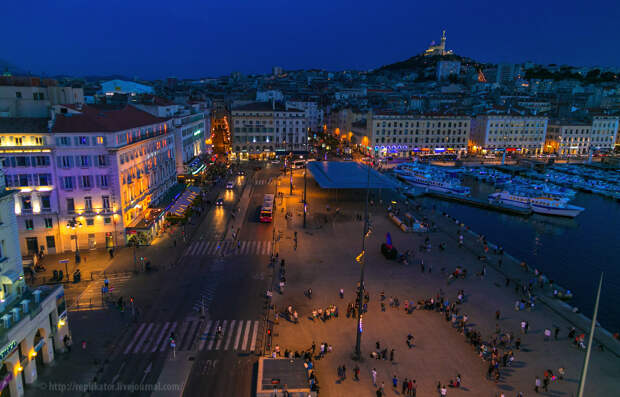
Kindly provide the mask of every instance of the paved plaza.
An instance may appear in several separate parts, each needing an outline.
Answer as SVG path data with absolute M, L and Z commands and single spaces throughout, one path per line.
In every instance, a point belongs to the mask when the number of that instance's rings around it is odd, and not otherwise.
M 300 321 L 296 324 L 280 316 L 271 348 L 279 347 L 281 353 L 308 350 L 315 341 L 317 352 L 324 341 L 334 349 L 316 362 L 316 370 L 322 394 L 330 396 L 376 396 L 377 386 L 372 385 L 371 370 L 376 367 L 378 387 L 384 381 L 386 395 L 401 394 L 401 382 L 406 378 L 416 380 L 418 396 L 438 395 L 437 384 L 447 385 L 459 374 L 462 380 L 462 388 L 448 388 L 448 395 L 516 396 L 518 392 L 534 396 L 535 378 L 549 369 L 557 376 L 559 366 L 566 369 L 565 379 L 551 382 L 547 391 L 540 394 L 551 396 L 570 396 L 576 394 L 579 376 L 585 353 L 572 346 L 567 336 L 572 323 L 539 302 L 532 311 L 515 311 L 513 303 L 523 295 L 515 293 L 515 280 L 522 282 L 531 276 L 506 258 L 499 272 L 495 270 L 497 257 L 488 253 L 489 263 L 484 277 L 476 276 L 484 269 L 479 257 L 483 249 L 472 235 L 465 233 L 465 246 L 459 249 L 456 229 L 452 230 L 453 220 L 430 209 L 422 209 L 418 216 L 425 216 L 434 222 L 438 230 L 428 234 L 403 233 L 387 218 L 385 208 L 380 207 L 377 196 L 371 209 L 372 235 L 367 239 L 365 283 L 369 294 L 368 312 L 364 315 L 362 339 L 363 362 L 357 364 L 351 357 L 355 345 L 356 319 L 346 317 L 347 304 L 355 301 L 355 288 L 360 278 L 360 268 L 354 259 L 361 250 L 363 222 L 356 217 L 364 211 L 362 203 L 335 201 L 335 195 L 317 189 L 313 181 L 308 181 L 310 217 L 305 230 L 302 226 L 300 190 L 296 189 L 292 197 L 284 196 L 285 210 L 275 224 L 282 236 L 278 245 L 280 258 L 285 258 L 287 283 L 283 294 L 273 297 L 277 312 L 285 312 L 290 304 L 299 314 Z M 478 352 L 440 312 L 418 309 L 406 315 L 403 304 L 406 299 L 415 302 L 441 294 L 451 303 L 455 301 L 459 290 L 465 290 L 464 303 L 458 305 L 460 315 L 467 314 L 469 328 L 479 330 L 483 341 L 490 341 L 499 329 L 501 334 L 510 333 L 521 340 L 520 350 L 511 345 L 515 358 L 510 367 L 500 367 L 499 381 L 487 379 L 488 362 L 480 358 Z M 593 350 L 586 395 L 599 396 L 614 395 L 620 385 L 616 375 L 620 370 L 620 361 L 614 352 Z M 385 241 L 386 232 L 390 232 L 395 247 L 400 251 L 411 250 L 415 258 L 408 265 L 386 260 L 380 253 L 380 244 Z M 312 320 L 312 309 L 338 306 L 339 317 L 325 321 Z M 448 272 L 454 271 L 457 265 L 469 269 L 467 278 L 447 283 Z M 370 357 L 378 341 L 382 350 L 387 349 L 387 360 L 377 360 Z M 559 328 L 558 340 L 545 341 L 544 329 L 553 330 Z M 340 380 L 337 369 L 341 364 L 347 367 L 346 380 Z M 432 247 L 430 252 L 418 250 L 428 236 Z M 397 297 L 401 303 L 398 309 L 389 307 L 390 297 Z M 360 381 L 353 381 L 353 367 L 360 366 Z M 520 327 L 522 320 L 529 323 L 528 334 L 522 334 Z M 414 336 L 414 347 L 408 348 L 406 341 L 409 333 Z M 383 290 L 385 294 L 385 311 L 381 310 L 380 295 Z M 507 288 L 505 274 L 516 274 Z M 296 176 L 295 187 L 304 186 L 300 176 Z M 393 390 L 392 379 L 398 377 L 398 388 Z M 284 218 L 285 211 L 294 214 L 290 221 Z M 312 300 L 303 293 L 312 287 Z M 437 248 L 441 242 L 447 243 L 444 251 Z M 344 289 L 344 299 L 339 298 L 339 288 Z M 389 352 L 394 348 L 394 360 L 390 361 Z M 298 236 L 297 248 L 294 242 L 295 230 Z M 425 271 L 421 272 L 421 259 L 425 265 Z M 284 192 L 290 193 L 286 182 Z M 499 348 L 500 355 L 508 349 Z M 535 289 L 534 294 L 546 293 Z

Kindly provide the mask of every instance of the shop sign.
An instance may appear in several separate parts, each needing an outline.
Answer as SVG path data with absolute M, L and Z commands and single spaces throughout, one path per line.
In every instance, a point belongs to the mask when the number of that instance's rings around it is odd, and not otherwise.
M 1 350 L 0 351 L 0 361 L 2 361 L 17 347 L 17 343 L 16 341 L 12 341 Z

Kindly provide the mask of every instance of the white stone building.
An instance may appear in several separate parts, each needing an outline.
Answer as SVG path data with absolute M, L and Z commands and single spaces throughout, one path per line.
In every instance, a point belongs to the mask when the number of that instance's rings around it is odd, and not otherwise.
M 279 154 L 294 153 L 306 153 L 308 142 L 307 137 L 308 124 L 304 110 L 287 107 L 275 102 L 257 102 L 233 108 L 231 122 L 232 152 L 232 158 L 244 160 L 249 159 L 265 159 Z
M 5 188 L 3 178 L 0 178 L 0 278 L 2 285 L 0 292 L 0 394 L 20 397 L 24 395 L 24 385 L 33 383 L 38 377 L 37 369 L 42 365 L 49 365 L 54 359 L 54 352 L 65 350 L 64 339 L 68 332 L 66 308 L 63 286 L 42 286 L 34 290 L 29 290 L 25 284 L 16 218 L 14 214 L 14 192 Z
M 161 223 L 152 219 L 152 208 L 176 182 L 175 150 L 172 120 L 156 117 L 133 106 L 128 105 L 121 109 L 108 110 L 85 105 L 75 114 L 60 114 L 56 116 L 51 131 L 54 137 L 57 192 L 59 207 L 58 222 L 62 241 L 58 244 L 65 250 L 89 249 L 124 245 L 129 238 L 134 238 L 143 244 L 149 244 Z
M 470 147 L 473 152 L 484 151 L 492 152 L 504 150 L 518 152 L 522 154 L 542 154 L 546 136 L 548 117 L 521 115 L 497 114 L 489 114 L 487 115 L 479 115 L 472 121 L 471 140 Z
M 59 86 L 55 80 L 51 79 L 41 79 L 37 77 L 0 77 L 0 117 L 18 118 L 27 117 L 32 117 L 39 118 L 50 117 L 51 107 L 58 104 L 75 104 L 84 103 L 84 96 L 82 88 Z
M 450 154 L 461 155 L 466 152 L 470 128 L 470 117 L 461 115 L 431 115 L 409 114 L 396 114 L 385 112 L 369 112 L 363 127 L 360 122 L 354 124 L 352 132 L 358 149 L 369 155 L 377 157 L 390 157 L 409 158 L 416 155 L 439 154 Z
M 310 128 L 310 131 L 315 132 L 320 130 L 323 124 L 323 110 L 319 106 L 318 102 L 314 101 L 306 100 L 299 100 L 294 99 L 286 101 L 286 105 L 290 108 L 294 108 L 297 109 L 304 110 L 306 118 L 308 122 L 308 128 Z

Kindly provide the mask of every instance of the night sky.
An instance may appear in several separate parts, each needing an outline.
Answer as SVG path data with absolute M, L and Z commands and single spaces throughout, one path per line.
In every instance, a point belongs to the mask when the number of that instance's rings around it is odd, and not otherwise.
M 405 59 L 420 52 L 433 40 L 439 41 L 442 28 L 447 30 L 447 46 L 458 54 L 486 62 L 521 62 L 529 60 L 539 63 L 620 66 L 620 7 L 617 0 L 568 1 L 564 0 L 524 0 L 519 2 L 446 0 L 440 1 L 359 0 L 347 2 L 335 0 L 293 1 L 228 0 L 214 1 L 109 0 L 105 1 L 71 0 L 36 0 L 32 1 L 5 1 L 0 9 L 0 58 L 34 74 L 64 74 L 83 75 L 116 73 L 146 79 L 173 76 L 181 78 L 216 76 L 238 71 L 245 73 L 267 73 L 276 64 L 286 69 L 319 68 L 330 70 L 368 69 Z

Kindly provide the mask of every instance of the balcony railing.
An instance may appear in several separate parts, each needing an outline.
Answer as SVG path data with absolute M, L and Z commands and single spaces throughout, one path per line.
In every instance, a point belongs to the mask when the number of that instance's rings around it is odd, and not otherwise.
M 31 320 L 42 311 L 42 304 L 49 296 L 59 292 L 61 286 L 54 287 L 50 286 L 42 286 L 34 290 L 28 289 L 21 294 L 10 295 L 5 302 L 0 302 L 0 345 L 5 345 L 8 341 L 8 333 L 13 329 L 18 327 L 22 322 Z

